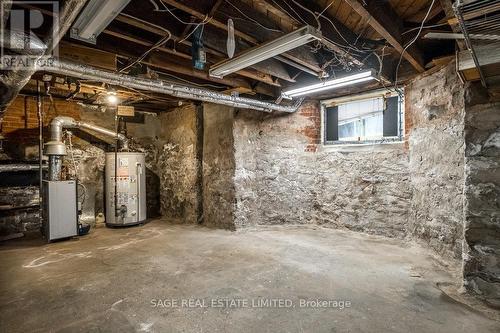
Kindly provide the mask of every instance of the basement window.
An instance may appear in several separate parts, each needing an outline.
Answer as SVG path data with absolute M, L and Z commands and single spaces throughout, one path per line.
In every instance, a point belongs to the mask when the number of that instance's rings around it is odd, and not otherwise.
M 387 95 L 380 95 L 373 97 L 357 99 L 335 101 L 325 104 L 323 122 L 324 144 L 347 144 L 370 143 L 380 143 L 388 141 L 400 141 L 402 137 L 402 114 L 401 98 L 396 94 L 395 96 Z

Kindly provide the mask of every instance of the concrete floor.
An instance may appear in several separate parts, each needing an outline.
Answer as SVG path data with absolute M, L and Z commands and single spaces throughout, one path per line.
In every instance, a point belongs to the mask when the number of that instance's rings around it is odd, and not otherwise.
M 296 332 L 500 332 L 500 323 L 487 318 L 479 312 L 446 296 L 437 286 L 451 283 L 454 279 L 421 248 L 395 240 L 327 229 L 297 227 L 231 232 L 192 226 L 171 225 L 161 221 L 155 221 L 144 226 L 124 229 L 97 228 L 87 237 L 45 245 L 39 241 L 8 242 L 0 247 L 0 332 Z M 300 300 L 318 299 L 351 301 L 351 305 L 342 309 L 332 301 L 328 308 L 300 307 Z M 252 303 L 265 298 L 290 300 L 295 308 L 252 307 Z M 205 307 L 182 307 L 182 299 L 203 299 Z M 211 299 L 228 300 L 240 299 L 240 307 L 233 303 L 228 307 L 218 307 L 221 303 L 211 305 Z M 167 301 L 161 304 L 158 300 L 176 299 L 180 304 L 176 307 L 168 306 Z

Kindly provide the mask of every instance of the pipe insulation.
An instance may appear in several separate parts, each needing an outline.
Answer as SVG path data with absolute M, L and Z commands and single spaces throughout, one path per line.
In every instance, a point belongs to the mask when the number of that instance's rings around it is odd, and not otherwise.
M 297 111 L 301 101 L 292 106 L 285 106 L 270 102 L 262 101 L 243 97 L 228 95 L 219 92 L 176 84 L 162 80 L 155 80 L 135 77 L 124 74 L 98 69 L 90 66 L 68 62 L 63 60 L 52 59 L 46 62 L 46 66 L 40 67 L 39 70 L 72 77 L 106 83 L 112 85 L 121 86 L 127 88 L 147 91 L 174 96 L 180 98 L 195 100 L 231 106 L 237 108 L 252 109 L 264 112 L 268 112 L 275 111 L 291 113 Z
M 2 27 L 4 30 L 7 26 L 7 24 L 9 17 L 12 5 L 12 0 L 5 0 L 0 4 L 2 7 L 2 13 L 3 15 L 1 19 L 2 20 L 1 25 L 2 23 Z
M 29 48 L 24 50 L 24 55 L 30 55 L 32 60 L 38 61 L 45 55 L 49 55 L 57 45 L 61 39 L 66 33 L 77 16 L 88 0 L 67 0 L 59 15 L 59 21 L 57 25 L 53 25 L 52 29 L 49 31 L 48 36 L 44 43 L 40 42 L 40 47 L 33 47 L 31 44 Z M 2 118 L 5 111 L 21 90 L 29 81 L 31 77 L 36 71 L 36 66 L 16 68 L 8 71 L 3 70 L 0 76 L 0 119 Z M 26 38 L 24 32 L 17 32 L 17 33 L 4 31 L 1 37 L 8 36 L 10 38 L 2 38 L 2 47 L 9 49 L 5 44 L 14 39 L 21 38 L 22 44 Z M 2 17 L 2 24 L 6 24 L 7 16 Z M 30 43 L 33 38 L 30 38 Z

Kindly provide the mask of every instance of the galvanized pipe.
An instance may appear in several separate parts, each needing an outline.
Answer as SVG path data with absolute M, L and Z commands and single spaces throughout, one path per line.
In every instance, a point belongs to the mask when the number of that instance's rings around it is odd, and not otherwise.
M 86 129 L 91 130 L 104 135 L 109 136 L 116 139 L 117 140 L 121 143 L 122 149 L 127 150 L 128 148 L 128 138 L 124 135 L 121 133 L 117 133 L 114 131 L 95 125 L 83 122 L 77 122 L 77 127 Z
M 0 173 L 9 172 L 16 172 L 35 171 L 40 169 L 39 165 L 23 164 L 2 164 L 4 165 L 0 165 Z M 42 169 L 47 167 L 46 166 L 42 165 Z
M 274 103 L 236 96 L 227 95 L 219 92 L 176 84 L 161 80 L 156 80 L 134 77 L 124 74 L 98 69 L 90 66 L 68 62 L 63 60 L 52 59 L 51 61 L 46 62 L 46 65 L 37 69 L 50 72 L 57 74 L 106 83 L 112 85 L 164 94 L 187 99 L 196 100 L 218 104 L 226 105 L 239 108 L 252 109 L 264 112 L 268 112 L 275 111 L 293 113 L 298 109 L 300 103 L 290 106 L 281 105 Z
M 50 141 L 45 144 L 45 155 L 49 155 L 49 180 L 60 180 L 60 176 L 62 164 L 62 156 L 66 156 L 66 149 L 65 145 L 62 141 L 63 131 L 64 128 L 81 128 L 90 130 L 117 139 L 121 144 L 123 149 L 128 149 L 128 138 L 124 135 L 96 125 L 84 122 L 78 121 L 70 117 L 62 116 L 58 116 L 53 119 L 50 124 L 50 131 L 51 137 Z
M 62 134 L 63 128 L 81 128 L 91 130 L 99 133 L 116 139 L 121 142 L 123 149 L 128 149 L 128 138 L 124 135 L 102 127 L 92 124 L 80 121 L 76 121 L 74 118 L 63 116 L 57 116 L 51 121 L 50 126 L 51 142 L 58 142 L 62 143 Z M 65 151 L 64 154 L 59 155 L 65 155 Z

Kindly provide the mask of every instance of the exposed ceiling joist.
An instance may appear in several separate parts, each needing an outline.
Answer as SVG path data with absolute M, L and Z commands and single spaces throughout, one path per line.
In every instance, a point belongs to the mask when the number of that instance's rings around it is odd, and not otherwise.
M 270 2 L 270 0 L 241 0 L 242 2 L 249 3 L 253 4 L 253 10 L 260 12 L 268 16 L 273 16 L 276 18 L 278 18 L 277 23 L 283 31 L 288 32 L 294 30 L 301 26 L 301 22 L 290 16 L 286 13 L 278 6 L 274 3 Z
M 394 12 L 388 3 L 381 3 L 380 1 L 368 0 L 363 1 L 355 0 L 345 0 L 362 18 L 368 21 L 369 25 L 391 44 L 400 54 L 403 53 L 403 57 L 419 72 L 424 72 L 425 70 L 422 52 L 418 48 L 415 44 L 412 45 L 405 50 L 404 42 L 401 36 L 400 30 L 402 26 L 402 20 Z M 367 5 L 362 4 L 364 1 Z
M 405 19 L 405 21 L 417 23 L 421 23 L 422 21 L 425 17 L 428 11 L 428 7 L 426 6 L 416 13 L 409 17 Z M 439 1 L 435 1 L 435 2 L 427 18 L 427 21 L 430 21 L 438 15 L 443 11 L 442 7 L 440 5 Z
M 450 0 L 439 0 L 439 1 L 444 12 L 446 17 L 447 18 L 452 19 L 450 18 L 455 18 L 454 13 L 452 6 L 452 1 Z M 462 32 L 461 31 L 458 25 L 458 21 L 455 21 L 454 23 L 449 20 L 447 20 L 453 32 L 458 33 Z M 458 44 L 459 49 L 463 50 L 465 47 L 465 43 L 462 41 L 457 41 L 457 46 Z
M 276 86 L 280 85 L 274 81 L 270 75 L 275 76 L 280 79 L 290 82 L 296 82 L 283 70 L 280 72 L 278 66 L 268 67 L 264 69 L 260 66 L 253 69 L 250 68 L 239 71 L 237 74 Z M 119 14 L 115 20 L 155 34 L 159 36 L 164 36 L 166 32 L 161 28 L 147 23 L 142 20 L 126 14 Z M 210 47 L 205 43 L 205 53 L 212 55 L 214 62 L 219 61 L 227 57 L 225 53 L 214 48 L 215 42 L 215 35 L 211 40 Z M 171 37 L 175 43 L 179 43 L 188 47 L 192 47 L 192 43 L 188 40 L 179 37 L 172 34 Z M 177 49 L 175 52 L 179 52 Z M 180 56 L 184 58 L 184 55 Z
M 358 66 L 362 66 L 363 64 L 360 60 L 344 50 L 340 45 L 345 44 L 345 42 L 334 36 L 338 35 L 337 31 L 332 31 L 332 27 L 330 25 L 326 25 L 322 27 L 322 32 L 325 37 L 322 41 L 324 45 L 333 51 L 337 53 L 341 57 L 345 57 L 349 61 Z M 348 29 L 334 18 L 329 18 L 342 35 L 346 34 L 353 35 L 352 31 Z M 279 11 L 283 10 L 273 6 L 268 2 L 271 0 L 261 0 L 262 3 L 268 5 L 263 7 L 263 9 L 267 9 L 267 6 L 275 8 L 274 11 Z M 316 12 L 322 11 L 317 4 L 308 1 L 307 5 L 311 7 Z M 281 12 L 282 15 L 288 15 L 284 12 Z M 353 42 L 355 39 L 353 37 Z
M 141 62 L 144 64 L 156 69 L 162 70 L 171 73 L 179 74 L 184 76 L 202 80 L 230 87 L 244 87 L 251 88 L 250 84 L 245 80 L 238 77 L 231 77 L 220 79 L 208 77 L 208 73 L 193 69 L 190 65 L 189 67 L 172 61 L 162 53 L 156 53 L 151 55 L 149 60 Z M 114 52 L 116 42 L 110 41 L 109 43 L 101 42 L 100 47 L 104 50 L 110 52 Z M 137 57 L 137 54 L 133 54 L 125 51 L 120 51 L 120 54 L 116 54 L 118 58 L 128 60 L 128 59 Z M 272 96 L 273 94 L 268 90 L 260 89 L 258 92 L 256 88 L 257 92 Z M 258 87 L 263 88 L 264 86 L 260 86 Z
M 360 56 L 360 54 L 354 55 L 351 49 L 357 44 L 362 45 L 365 41 L 344 25 L 335 18 L 327 16 L 326 11 L 316 3 L 303 0 L 296 0 L 296 2 L 305 7 L 306 6 L 315 13 L 322 13 L 327 19 L 321 17 L 317 18 L 322 22 L 321 28 L 324 38 L 321 42 L 329 49 L 338 54 L 338 58 L 356 66 L 370 68 L 379 71 L 381 66 L 379 60 L 374 56 L 364 54 Z M 272 10 L 273 14 L 280 17 L 287 15 L 284 11 L 280 12 L 285 5 L 283 4 L 284 0 L 280 1 L 262 0 L 258 0 L 260 7 L 255 9 L 263 12 Z M 385 81 L 391 81 L 393 76 L 393 64 L 388 56 L 383 60 L 382 73 L 379 74 Z M 283 24 L 281 19 L 277 22 L 284 31 L 292 24 L 289 22 Z M 311 21 L 311 25 L 316 22 Z M 307 18 L 311 19 L 310 14 Z
M 204 14 L 196 10 L 177 1 L 171 0 L 160 0 L 168 5 L 172 6 L 187 13 L 196 17 L 201 20 L 206 19 L 207 15 Z M 318 73 L 322 71 L 320 67 L 314 64 L 305 61 L 295 56 L 286 53 L 282 55 L 282 56 L 287 58 Z M 240 31 L 235 30 L 235 36 L 239 37 L 253 45 L 257 45 L 262 42 L 254 37 Z M 222 30 L 227 31 L 227 25 L 213 18 L 209 20 L 208 24 Z
M 277 82 L 274 81 L 270 75 L 258 72 L 253 70 L 245 69 L 237 72 L 239 75 L 253 79 L 270 85 L 280 87 L 281 85 Z M 102 32 L 111 36 L 144 46 L 149 47 L 153 46 L 154 44 L 148 41 L 143 40 L 139 38 L 128 35 L 107 29 Z M 191 55 L 175 50 L 165 47 L 160 47 L 156 49 L 161 52 L 176 56 L 184 59 L 191 60 Z

